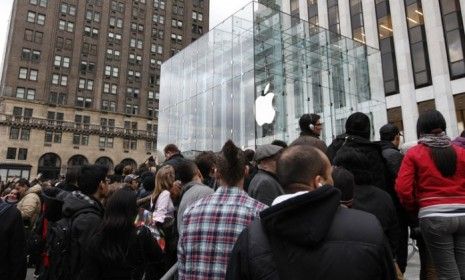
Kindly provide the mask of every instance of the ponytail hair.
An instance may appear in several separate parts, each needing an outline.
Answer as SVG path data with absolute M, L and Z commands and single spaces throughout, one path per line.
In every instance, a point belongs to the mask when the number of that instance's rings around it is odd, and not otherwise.
M 224 145 L 218 157 L 218 171 L 221 178 L 228 186 L 235 186 L 244 178 L 246 161 L 243 151 L 236 146 L 230 139 Z

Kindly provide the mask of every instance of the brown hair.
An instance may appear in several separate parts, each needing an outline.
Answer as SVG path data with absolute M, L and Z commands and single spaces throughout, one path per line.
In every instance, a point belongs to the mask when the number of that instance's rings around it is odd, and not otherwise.
M 126 165 L 125 167 L 124 165 L 123 171 L 123 175 L 126 176 L 133 173 L 133 167 L 130 165 Z
M 168 165 L 161 167 L 156 176 L 155 182 L 155 186 L 154 190 L 152 194 L 152 198 L 156 201 L 159 195 L 165 190 L 169 191 L 173 184 L 175 180 L 175 171 L 173 167 L 169 165 Z
M 244 178 L 246 161 L 243 151 L 238 148 L 230 139 L 224 145 L 218 157 L 218 171 L 222 180 L 229 186 L 235 186 L 240 180 Z

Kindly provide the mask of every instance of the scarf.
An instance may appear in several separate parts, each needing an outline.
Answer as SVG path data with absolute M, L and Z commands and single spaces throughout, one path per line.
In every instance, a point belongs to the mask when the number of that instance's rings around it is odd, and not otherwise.
M 438 134 L 422 134 L 418 142 L 419 144 L 423 144 L 429 147 L 436 148 L 443 148 L 450 147 L 452 144 L 451 139 L 444 133 L 446 132 L 442 132 Z

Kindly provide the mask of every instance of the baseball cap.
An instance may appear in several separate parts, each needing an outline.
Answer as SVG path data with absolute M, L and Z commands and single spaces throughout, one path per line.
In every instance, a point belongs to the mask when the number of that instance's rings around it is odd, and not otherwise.
M 132 181 L 137 179 L 138 177 L 139 179 L 139 176 L 132 174 L 127 175 L 124 179 L 124 183 L 130 183 Z

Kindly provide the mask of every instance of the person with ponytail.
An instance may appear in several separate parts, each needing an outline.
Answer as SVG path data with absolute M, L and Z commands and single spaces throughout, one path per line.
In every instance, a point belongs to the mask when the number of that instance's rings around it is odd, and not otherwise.
M 440 112 L 436 110 L 431 110 L 420 115 L 417 124 L 418 145 L 409 149 L 404 158 L 396 182 L 396 190 L 401 203 L 410 213 L 418 215 L 421 233 L 431 256 L 438 275 L 438 279 L 465 279 L 465 150 L 454 145 L 446 134 L 446 121 Z
M 179 279 L 208 279 L 212 280 L 225 278 L 229 256 L 239 235 L 265 207 L 267 206 L 249 197 L 243 190 L 244 178 L 247 169 L 244 153 L 230 140 L 225 143 L 217 158 L 217 176 L 221 185 L 216 192 L 198 201 L 186 209 L 183 216 L 178 247 L 178 261 Z
M 144 226 L 136 227 L 134 223 L 138 210 L 136 202 L 136 193 L 124 189 L 120 189 L 113 194 L 107 202 L 105 214 L 102 222 L 100 228 L 92 238 L 85 257 L 85 261 L 82 270 L 80 279 L 117 279 L 121 280 L 125 279 L 129 280 L 144 279 L 159 279 L 163 274 L 163 266 L 162 262 L 163 254 L 155 239 L 148 228 Z

